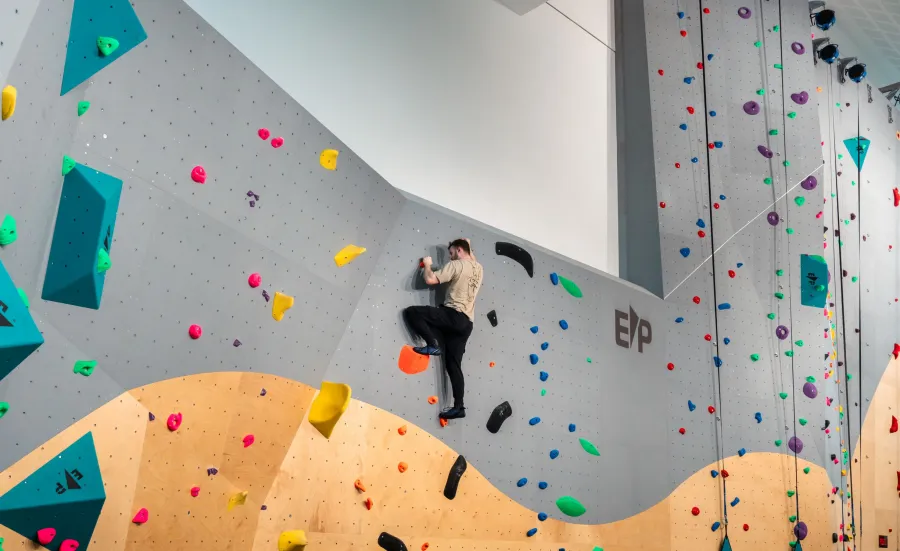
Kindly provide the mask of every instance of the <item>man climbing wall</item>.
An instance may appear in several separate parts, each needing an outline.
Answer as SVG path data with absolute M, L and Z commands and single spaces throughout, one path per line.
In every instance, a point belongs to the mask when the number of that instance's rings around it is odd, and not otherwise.
M 450 262 L 437 271 L 432 270 L 432 257 L 426 257 L 422 260 L 424 281 L 429 285 L 448 284 L 446 299 L 442 306 L 410 306 L 404 310 L 404 318 L 413 335 L 425 340 L 425 346 L 413 348 L 418 354 L 444 356 L 444 366 L 450 379 L 454 401 L 454 406 L 440 413 L 440 418 L 449 419 L 465 418 L 464 395 L 464 379 L 461 364 L 467 341 L 473 329 L 475 300 L 483 281 L 483 269 L 476 259 L 468 239 L 457 239 L 449 244 Z

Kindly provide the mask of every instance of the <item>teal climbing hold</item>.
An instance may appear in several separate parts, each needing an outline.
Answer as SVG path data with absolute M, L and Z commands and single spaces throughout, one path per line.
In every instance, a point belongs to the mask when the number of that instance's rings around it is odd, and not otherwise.
M 0 246 L 6 246 L 16 241 L 17 237 L 17 233 L 16 220 L 12 216 L 7 214 L 0 225 Z
M 122 188 L 122 180 L 76 163 L 75 167 L 65 178 L 58 210 L 42 294 L 43 299 L 86 308 L 99 309 L 106 275 L 99 262 L 101 249 L 108 256 L 112 243 L 117 211 Z
M 560 283 L 567 292 L 574 297 L 579 298 L 583 297 L 583 294 L 579 287 L 573 282 L 565 277 L 559 276 Z
M 858 137 L 850 138 L 843 141 L 844 145 L 850 153 L 858 170 L 862 170 L 863 166 L 870 144 L 870 140 L 859 135 Z
M 573 517 L 578 517 L 582 515 L 586 512 L 586 508 L 575 498 L 570 496 L 562 496 L 556 502 L 557 506 L 563 514 Z
M 79 551 L 87 551 L 90 541 L 106 497 L 95 448 L 92 433 L 88 432 L 25 479 L 0 498 L 0 523 L 29 539 L 34 538 L 38 530 L 49 527 L 56 529 L 58 543 L 69 538 L 79 542 Z
M 131 50 L 146 39 L 147 35 L 129 0 L 75 0 L 72 14 L 60 95 L 64 95 Z M 115 35 L 116 39 L 110 39 L 108 35 Z M 119 46 L 113 47 L 115 41 Z
M 21 295 L 0 261 L 0 381 L 12 371 L 44 342 L 43 336 L 35 324 Z
M 584 438 L 580 438 L 579 440 L 582 447 L 586 452 L 592 455 L 599 456 L 600 452 L 593 443 L 588 440 Z

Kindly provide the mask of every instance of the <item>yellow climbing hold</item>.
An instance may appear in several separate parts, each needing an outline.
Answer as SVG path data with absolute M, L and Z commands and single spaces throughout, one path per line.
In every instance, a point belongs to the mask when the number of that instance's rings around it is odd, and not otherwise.
M 284 294 L 280 292 L 276 292 L 273 300 L 272 313 L 273 318 L 277 321 L 281 321 L 285 315 L 286 311 L 292 307 L 294 303 L 294 297 Z
M 303 530 L 290 530 L 281 533 L 278 540 L 278 551 L 289 551 L 302 550 L 307 544 L 307 539 Z
M 248 496 L 248 491 L 243 491 L 233 495 L 229 498 L 227 510 L 230 511 L 235 507 L 239 505 L 243 505 L 245 503 Z
M 350 244 L 346 246 L 337 253 L 334 258 L 335 262 L 338 267 L 343 267 L 351 262 L 360 255 L 366 252 L 366 248 Z
M 313 401 L 309 411 L 308 421 L 326 438 L 330 438 L 336 424 L 349 405 L 351 397 L 351 387 L 345 384 L 323 381 L 319 392 Z
M 12 117 L 15 110 L 17 97 L 17 92 L 16 88 L 10 85 L 8 85 L 2 89 L 2 93 L 0 93 L 0 113 L 0 120 L 4 121 Z
M 336 150 L 330 149 L 324 149 L 320 155 L 320 163 L 322 167 L 328 170 L 336 170 L 338 154 L 340 153 Z

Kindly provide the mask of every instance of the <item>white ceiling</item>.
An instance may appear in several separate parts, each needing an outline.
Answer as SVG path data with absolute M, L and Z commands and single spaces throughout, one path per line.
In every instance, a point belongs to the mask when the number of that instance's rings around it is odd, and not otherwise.
M 840 45 L 841 57 L 856 56 L 861 62 L 866 63 L 869 74 L 868 79 L 873 86 L 883 86 L 900 80 L 900 0 L 828 0 L 827 7 L 836 11 L 837 23 L 827 34 Z

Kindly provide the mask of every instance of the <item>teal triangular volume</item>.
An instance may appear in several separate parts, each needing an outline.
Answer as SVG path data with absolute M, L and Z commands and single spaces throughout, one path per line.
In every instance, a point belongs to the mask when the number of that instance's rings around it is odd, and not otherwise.
M 106 497 L 92 434 L 89 432 L 33 473 L 0 498 L 0 524 L 30 539 L 36 539 L 37 531 L 46 528 L 54 528 L 57 533 L 55 539 L 45 547 L 53 551 L 57 551 L 63 540 L 72 539 L 79 543 L 79 551 L 86 551 Z
M 796 545 L 794 547 L 794 551 L 803 551 L 802 549 L 802 545 L 800 541 L 797 541 Z
M 860 136 L 844 140 L 844 144 L 857 167 L 861 172 L 871 141 L 864 137 Z
M 98 270 L 97 256 L 100 249 L 110 252 L 122 185 L 121 180 L 78 163 L 75 168 L 65 176 L 42 293 L 42 299 L 82 307 L 96 309 L 100 307 L 106 272 Z
M 4 378 L 34 351 L 43 344 L 44 340 L 22 299 L 14 283 L 3 265 L 0 261 L 0 381 Z
M 148 37 L 129 0 L 75 0 L 70 29 L 60 95 L 62 96 L 128 52 Z M 109 37 L 119 41 L 119 47 L 109 55 L 101 56 L 97 43 L 98 37 Z
M 829 281 L 827 264 L 823 256 L 815 255 L 801 254 L 800 285 L 801 283 L 801 305 L 819 308 L 824 308 L 827 298 Z
M 732 548 L 728 536 L 726 535 L 722 543 L 721 550 L 719 551 L 732 551 Z

